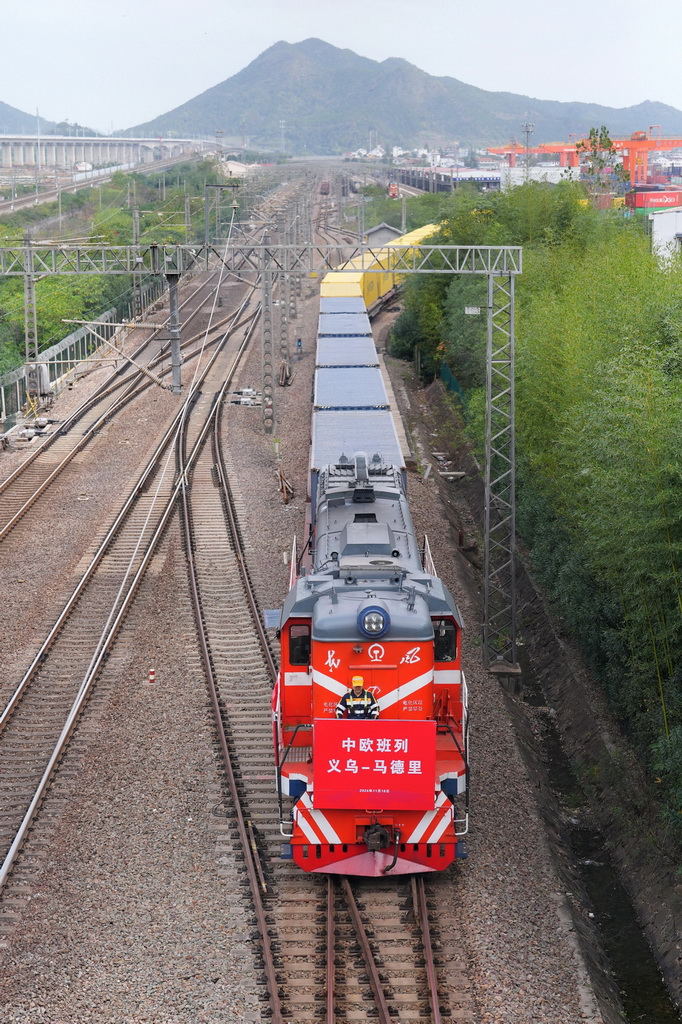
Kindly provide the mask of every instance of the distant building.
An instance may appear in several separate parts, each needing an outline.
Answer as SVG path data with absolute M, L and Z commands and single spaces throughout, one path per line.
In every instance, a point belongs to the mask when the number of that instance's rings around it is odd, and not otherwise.
M 228 176 L 241 177 L 248 173 L 249 167 L 242 163 L 232 160 L 223 161 L 222 165 L 225 172 Z
M 651 237 L 652 251 L 662 263 L 668 262 L 675 254 L 682 252 L 682 206 L 670 209 L 657 211 L 648 214 L 648 221 Z
M 519 166 L 514 168 L 506 167 L 501 167 L 499 171 L 502 182 L 502 189 L 508 189 L 515 186 L 524 184 L 528 180 L 555 184 L 564 179 L 580 180 L 580 168 L 561 168 L 558 164 L 541 166 L 531 166 L 527 172 L 525 167 Z
M 375 247 L 388 243 L 394 240 L 402 234 L 401 230 L 384 222 L 365 231 L 365 239 L 370 246 Z

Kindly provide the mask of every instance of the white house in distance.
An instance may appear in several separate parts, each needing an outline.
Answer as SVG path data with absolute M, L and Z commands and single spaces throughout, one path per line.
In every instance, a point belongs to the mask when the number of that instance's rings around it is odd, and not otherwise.
M 648 214 L 649 227 L 652 241 L 652 250 L 661 261 L 665 261 L 673 255 L 682 251 L 682 205 L 671 209 L 656 211 Z

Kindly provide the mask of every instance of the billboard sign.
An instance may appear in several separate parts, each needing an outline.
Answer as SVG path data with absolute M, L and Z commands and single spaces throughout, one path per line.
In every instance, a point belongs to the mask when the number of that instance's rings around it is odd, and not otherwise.
M 316 719 L 313 732 L 314 768 L 313 804 L 315 808 L 338 808 L 374 811 L 395 809 L 430 810 L 434 808 L 436 727 L 434 721 Z

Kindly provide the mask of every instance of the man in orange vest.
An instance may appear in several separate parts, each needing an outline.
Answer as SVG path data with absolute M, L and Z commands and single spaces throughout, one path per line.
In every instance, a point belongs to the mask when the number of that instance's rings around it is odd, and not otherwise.
M 379 705 L 371 692 L 364 689 L 364 678 L 360 674 L 352 677 L 351 688 L 340 700 L 336 709 L 336 718 L 340 719 L 346 716 L 351 719 L 377 719 L 379 715 Z

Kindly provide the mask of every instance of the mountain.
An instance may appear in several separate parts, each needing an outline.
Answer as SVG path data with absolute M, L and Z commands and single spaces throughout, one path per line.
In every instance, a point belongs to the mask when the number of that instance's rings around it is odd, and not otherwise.
M 240 72 L 160 117 L 128 130 L 139 135 L 202 133 L 210 136 L 223 131 L 225 148 L 246 137 L 251 147 L 279 150 L 283 136 L 287 153 L 332 154 L 369 145 L 370 131 L 375 141 L 410 148 L 417 145 L 442 146 L 455 142 L 466 145 L 494 145 L 522 139 L 522 122 L 534 121 L 533 143 L 566 140 L 570 134 L 587 134 L 591 126 L 606 125 L 614 138 L 661 124 L 665 135 L 682 134 L 682 112 L 662 103 L 648 101 L 620 110 L 595 104 L 543 100 L 506 92 L 490 92 L 464 83 L 454 78 L 430 76 L 405 60 L 393 57 L 379 63 L 314 38 L 295 44 L 277 42 Z
M 55 123 L 24 112 L 5 103 L 0 100 L 0 134 L 22 134 L 35 135 L 38 128 L 38 119 L 40 123 L 40 133 L 48 134 Z

